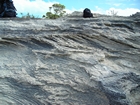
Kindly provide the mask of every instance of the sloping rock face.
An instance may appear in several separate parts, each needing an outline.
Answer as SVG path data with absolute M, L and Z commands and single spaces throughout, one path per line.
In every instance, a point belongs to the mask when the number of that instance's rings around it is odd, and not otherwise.
M 35 19 L 28 20 L 16 19 L 0 19 L 0 89 L 0 104 L 3 105 L 140 105 L 140 19 L 133 17 L 109 17 L 98 16 L 100 17 L 86 19 L 73 17 L 65 17 L 57 20 Z

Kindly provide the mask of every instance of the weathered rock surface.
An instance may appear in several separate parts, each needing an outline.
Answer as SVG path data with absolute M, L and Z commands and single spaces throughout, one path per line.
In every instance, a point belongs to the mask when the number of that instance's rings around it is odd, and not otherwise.
M 55 20 L 37 19 L 21 20 L 23 19 L 0 19 L 0 104 L 3 105 L 140 105 L 140 18 L 130 17 L 109 17 L 101 16 L 89 19 L 79 18 L 69 16 L 64 18 Z

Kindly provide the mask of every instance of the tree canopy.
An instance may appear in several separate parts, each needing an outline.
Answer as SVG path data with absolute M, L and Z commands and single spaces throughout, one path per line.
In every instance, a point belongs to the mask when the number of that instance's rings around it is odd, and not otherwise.
M 50 19 L 56 19 L 63 16 L 66 12 L 65 10 L 64 12 L 65 6 L 61 4 L 53 4 L 52 7 L 49 7 L 50 12 L 47 12 L 46 15 L 44 15 L 42 16 Z M 53 8 L 53 13 L 52 11 Z

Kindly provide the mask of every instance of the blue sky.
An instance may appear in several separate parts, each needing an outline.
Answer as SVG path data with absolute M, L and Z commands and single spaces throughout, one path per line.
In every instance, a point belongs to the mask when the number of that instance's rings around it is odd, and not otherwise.
M 106 14 L 109 15 L 109 13 L 112 9 L 113 10 L 119 13 L 118 14 L 118 15 L 123 16 L 128 16 L 137 12 L 140 12 L 140 0 L 68 0 L 70 1 L 66 0 L 13 0 L 14 4 L 17 9 L 18 16 L 20 16 L 21 13 L 26 14 L 29 12 L 29 13 L 35 15 L 33 16 L 41 17 L 47 12 L 49 11 L 49 7 L 53 5 L 51 4 L 58 3 L 62 4 L 66 6 L 66 12 L 68 13 L 72 13 L 74 11 L 83 11 L 84 8 L 89 8 L 94 13 Z
M 70 9 L 75 8 L 77 9 L 82 8 L 89 7 L 91 9 L 96 9 L 95 6 L 97 6 L 103 9 L 108 9 L 112 7 L 121 8 L 121 9 L 130 8 L 139 8 L 140 10 L 140 0 L 70 0 L 70 2 L 69 2 L 66 0 L 56 0 L 56 1 L 61 3 L 66 6 L 66 7 Z M 51 2 L 55 1 L 53 0 L 49 0 Z M 43 0 L 47 2 L 48 0 L 47 0 Z

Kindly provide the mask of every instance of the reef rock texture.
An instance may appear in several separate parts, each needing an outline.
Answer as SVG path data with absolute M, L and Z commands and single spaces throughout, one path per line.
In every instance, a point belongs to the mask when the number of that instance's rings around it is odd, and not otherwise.
M 56 20 L 40 19 L 0 19 L 0 105 L 140 105 L 140 18 L 134 15 L 130 17 L 120 17 L 104 16 L 99 14 L 92 18 L 83 18 L 79 16 L 68 16 Z

